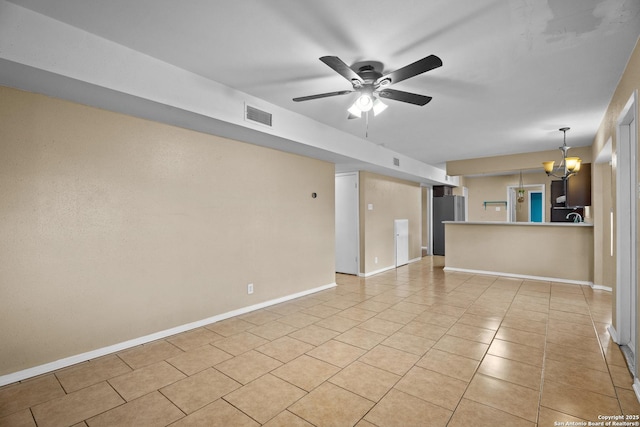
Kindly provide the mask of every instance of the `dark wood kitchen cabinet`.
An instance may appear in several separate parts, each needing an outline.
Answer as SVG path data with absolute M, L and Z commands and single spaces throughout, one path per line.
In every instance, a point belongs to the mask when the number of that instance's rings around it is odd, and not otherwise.
M 582 164 L 579 173 L 571 177 L 567 181 L 567 194 L 566 207 L 578 207 L 591 206 L 591 164 Z
M 550 218 L 551 222 L 571 222 L 573 218 L 567 219 L 567 215 L 573 212 L 579 213 L 584 219 L 584 207 L 591 205 L 591 164 L 582 164 L 579 173 L 569 178 L 566 183 L 566 189 L 564 181 L 558 180 L 551 182 L 551 213 Z M 564 201 L 558 202 L 558 198 L 562 196 L 566 196 Z

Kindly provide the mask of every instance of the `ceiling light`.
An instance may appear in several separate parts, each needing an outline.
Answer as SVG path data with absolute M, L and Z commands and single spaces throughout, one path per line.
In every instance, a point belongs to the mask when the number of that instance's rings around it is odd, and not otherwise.
M 373 101 L 373 108 L 374 116 L 376 116 L 385 110 L 388 106 L 378 99 L 375 99 L 374 103 Z
M 357 118 L 359 118 L 362 116 L 362 112 L 358 106 L 356 101 L 348 110 L 348 111 L 352 117 L 353 116 Z
M 363 93 L 356 101 L 355 105 L 363 112 L 366 112 L 371 110 L 373 106 L 373 98 L 370 94 L 366 93 Z
M 563 158 L 556 171 L 554 168 L 555 161 L 549 161 L 543 162 L 544 169 L 547 175 L 566 180 L 575 174 L 580 170 L 581 160 L 579 157 L 567 157 L 568 149 L 572 148 L 566 145 L 566 131 L 570 129 L 568 126 L 558 129 L 564 133 L 564 139 L 563 146 L 559 147 L 563 154 Z M 555 173 L 562 173 L 562 175 L 558 175 Z

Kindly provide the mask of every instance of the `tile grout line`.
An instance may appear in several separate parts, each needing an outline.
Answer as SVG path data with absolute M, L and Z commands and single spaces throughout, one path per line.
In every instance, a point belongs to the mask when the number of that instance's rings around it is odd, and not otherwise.
M 545 375 L 546 369 L 547 349 L 547 345 L 550 319 L 549 314 L 550 316 L 553 288 L 552 282 L 549 286 L 549 298 L 547 306 L 548 309 L 547 314 L 547 320 L 545 326 L 545 338 L 543 352 L 542 368 L 541 371 L 539 392 L 538 399 L 538 403 L 536 413 L 536 425 L 540 424 L 539 423 L 540 417 L 540 413 L 544 389 Z
M 601 342 L 599 334 L 594 322 L 593 315 L 591 310 L 591 306 L 588 301 L 584 294 L 584 290 L 580 289 L 583 291 L 582 293 L 586 303 L 589 314 L 591 325 L 595 334 L 599 349 L 602 356 L 605 362 L 607 368 L 607 372 L 610 378 L 616 398 L 619 409 L 621 414 L 623 413 L 622 406 L 620 402 L 620 397 L 618 393 L 618 389 L 615 385 L 609 362 Z M 625 360 L 626 363 L 626 357 Z

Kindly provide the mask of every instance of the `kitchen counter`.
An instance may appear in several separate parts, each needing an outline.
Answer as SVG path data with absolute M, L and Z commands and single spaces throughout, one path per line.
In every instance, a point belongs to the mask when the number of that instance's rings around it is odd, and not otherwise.
M 549 223 L 507 222 L 445 222 L 445 270 L 481 273 L 580 284 L 593 284 L 593 224 L 556 222 Z
M 532 222 L 509 222 L 489 221 L 477 222 L 467 221 L 463 222 L 451 221 L 444 221 L 443 223 L 463 224 L 468 225 L 496 225 L 519 226 L 568 226 L 589 227 L 593 227 L 593 224 L 584 222 L 577 223 L 571 222 L 544 222 L 540 223 Z

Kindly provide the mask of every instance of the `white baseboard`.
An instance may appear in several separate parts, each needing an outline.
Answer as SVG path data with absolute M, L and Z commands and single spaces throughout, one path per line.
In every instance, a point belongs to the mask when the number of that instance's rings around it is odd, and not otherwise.
M 532 280 L 545 281 L 549 281 L 572 284 L 593 286 L 593 283 L 589 281 L 582 281 L 560 278 L 546 277 L 542 276 L 524 275 L 512 273 L 501 272 L 497 272 L 481 270 L 464 269 L 460 268 L 450 267 L 444 267 L 444 271 L 457 272 L 467 273 L 474 274 L 480 274 L 497 276 L 506 277 L 518 278 Z
M 94 350 L 23 370 L 13 373 L 0 376 L 0 386 L 14 383 L 25 379 L 44 374 L 63 368 L 117 352 L 194 329 L 230 318 L 311 294 L 336 287 L 336 283 L 330 284 L 293 294 L 271 300 L 235 310 L 201 320 L 172 328 L 102 348 Z
M 636 398 L 640 403 L 640 382 L 637 376 L 636 378 L 635 376 L 634 381 L 632 387 L 635 393 Z
M 592 284 L 591 287 L 595 290 L 601 290 L 605 291 L 612 292 L 612 287 L 610 287 L 602 285 Z
M 607 328 L 608 331 L 613 341 L 617 344 L 619 344 L 619 339 L 618 334 L 616 330 L 613 325 L 610 324 Z
M 361 277 L 369 277 L 373 275 L 380 274 L 380 273 L 395 269 L 397 267 L 395 266 L 390 266 L 384 268 L 367 273 L 359 273 L 358 276 Z M 408 264 L 420 261 L 422 260 L 422 257 L 417 257 L 419 258 L 415 258 L 408 261 Z
M 381 269 L 377 270 L 367 273 L 359 273 L 358 276 L 363 277 L 367 277 L 381 273 L 387 271 L 391 270 L 396 268 L 396 267 L 392 265 L 392 266 L 385 267 Z

